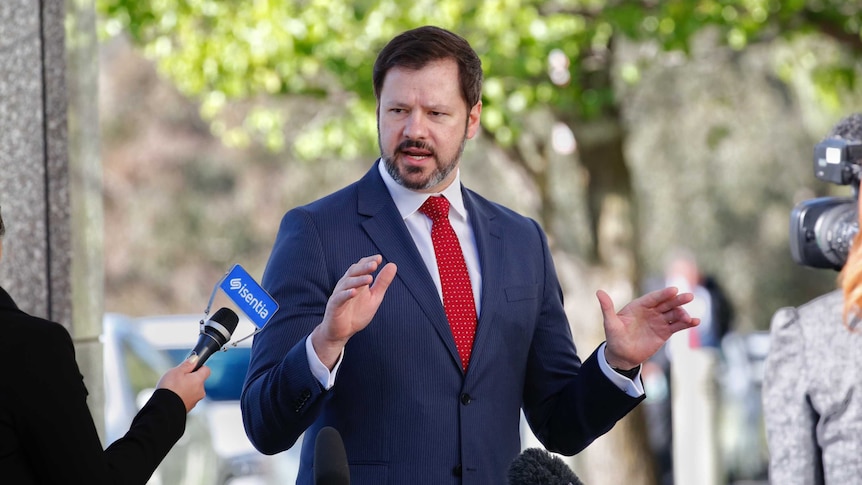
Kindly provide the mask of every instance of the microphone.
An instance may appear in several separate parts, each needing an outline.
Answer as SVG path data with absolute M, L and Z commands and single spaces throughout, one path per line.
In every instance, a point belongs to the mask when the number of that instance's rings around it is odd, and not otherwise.
M 527 448 L 512 463 L 508 471 L 508 485 L 585 485 L 561 458 L 552 455 L 544 449 L 536 448 Z
M 209 357 L 220 349 L 230 340 L 231 336 L 238 324 L 239 319 L 236 313 L 230 309 L 223 307 L 216 311 L 204 325 L 196 345 L 189 355 L 197 355 L 199 358 L 194 367 L 193 372 L 199 369 Z
M 345 448 L 340 434 L 334 427 L 326 426 L 319 431 L 315 441 L 313 471 L 314 485 L 350 485 L 350 473 Z

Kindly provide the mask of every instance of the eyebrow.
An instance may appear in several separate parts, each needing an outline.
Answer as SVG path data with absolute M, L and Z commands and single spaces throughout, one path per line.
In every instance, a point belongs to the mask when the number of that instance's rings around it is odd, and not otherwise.
M 431 105 L 421 105 L 420 107 L 424 110 L 439 112 L 444 112 L 449 113 L 453 111 L 453 109 L 450 105 L 440 104 L 433 104 Z M 383 105 L 388 108 L 399 108 L 412 107 L 412 105 L 408 103 L 397 101 L 392 101 L 392 102 Z

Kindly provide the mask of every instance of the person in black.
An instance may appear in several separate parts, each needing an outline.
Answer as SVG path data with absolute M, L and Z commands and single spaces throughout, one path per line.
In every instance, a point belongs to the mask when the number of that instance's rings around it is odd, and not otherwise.
M 7 343 L 0 352 L 0 368 L 3 374 L 0 396 L 0 483 L 20 485 L 41 484 L 145 484 L 168 452 L 184 433 L 187 413 L 204 397 L 204 382 L 211 372 L 205 365 L 193 373 L 194 363 L 191 359 L 168 371 L 162 376 L 153 395 L 134 419 L 127 434 L 103 450 L 93 419 L 86 402 L 88 393 L 77 365 L 72 340 L 67 330 L 60 324 L 29 315 L 19 309 L 8 293 L 0 286 L 0 332 Z M 0 257 L 5 226 L 0 215 Z

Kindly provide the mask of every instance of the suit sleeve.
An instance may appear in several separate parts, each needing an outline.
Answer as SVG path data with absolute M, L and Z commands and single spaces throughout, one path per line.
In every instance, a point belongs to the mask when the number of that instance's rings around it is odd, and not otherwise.
M 241 400 L 243 420 L 248 436 L 257 449 L 266 454 L 274 454 L 290 448 L 317 416 L 328 395 L 311 372 L 305 348 L 305 339 L 322 320 L 325 308 L 334 283 L 328 275 L 320 237 L 312 221 L 298 208 L 285 214 L 262 280 L 263 285 L 279 304 L 279 309 L 262 332 L 255 337 L 249 368 Z
M 75 359 L 74 348 L 67 331 L 55 323 L 28 341 L 38 344 L 32 345 L 20 376 L 27 394 L 20 397 L 20 433 L 25 454 L 30 461 L 30 466 L 42 483 L 144 484 L 171 448 L 184 432 L 186 413 L 181 399 L 170 390 L 158 390 L 136 417 L 128 433 L 104 451 L 86 401 L 87 391 Z
M 813 461 L 819 461 L 820 453 L 815 440 L 816 414 L 808 402 L 804 358 L 805 347 L 798 310 L 790 307 L 777 310 L 771 321 L 770 348 L 766 361 L 763 388 L 764 415 L 770 459 L 769 472 L 771 482 L 789 485 L 817 483 L 816 472 L 821 467 L 813 465 Z

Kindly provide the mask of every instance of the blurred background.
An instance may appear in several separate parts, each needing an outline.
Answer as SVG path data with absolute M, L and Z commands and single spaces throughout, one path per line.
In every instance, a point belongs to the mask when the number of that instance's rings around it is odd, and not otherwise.
M 862 6 L 839 0 L 664 0 L 627 2 L 607 0 L 510 1 L 506 0 L 364 1 L 67 0 L 65 13 L 68 49 L 84 35 L 94 39 L 85 57 L 68 56 L 70 76 L 93 96 L 70 103 L 82 116 L 70 116 L 70 124 L 95 130 L 97 174 L 84 191 L 99 194 L 86 223 L 99 243 L 104 287 L 102 311 L 135 317 L 202 312 L 215 282 L 236 262 L 260 278 L 283 213 L 355 181 L 378 156 L 370 70 L 377 52 L 398 31 L 433 23 L 463 35 L 479 53 L 485 69 L 482 130 L 467 146 L 461 166 L 463 184 L 540 222 L 550 237 L 575 339 L 583 358 L 604 339 L 595 291 L 602 287 L 620 304 L 666 280 L 669 257 L 682 251 L 693 254 L 701 273 L 719 282 L 733 313 L 719 343 L 691 354 L 705 358 L 688 406 L 705 405 L 708 413 L 689 416 L 668 440 L 671 370 L 660 362 L 645 377 L 649 401 L 569 463 L 586 484 L 673 484 L 671 440 L 698 446 L 710 452 L 699 480 L 674 483 L 764 483 L 768 458 L 758 402 L 770 315 L 781 306 L 798 305 L 834 287 L 837 272 L 799 267 L 789 258 L 789 214 L 796 203 L 820 195 L 849 195 L 849 190 L 813 178 L 813 147 L 837 120 L 862 108 L 860 73 Z M 21 189 L 0 174 L 0 197 L 8 220 L 7 260 L 15 250 L 14 194 Z

